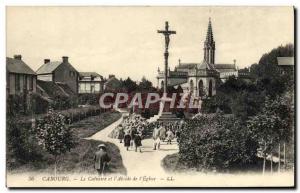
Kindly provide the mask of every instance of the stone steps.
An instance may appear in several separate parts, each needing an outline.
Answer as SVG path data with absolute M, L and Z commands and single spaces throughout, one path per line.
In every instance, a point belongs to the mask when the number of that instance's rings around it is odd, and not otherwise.
M 163 112 L 159 118 L 156 120 L 159 121 L 165 122 L 172 121 L 179 121 L 180 119 L 176 117 L 176 115 L 171 112 Z

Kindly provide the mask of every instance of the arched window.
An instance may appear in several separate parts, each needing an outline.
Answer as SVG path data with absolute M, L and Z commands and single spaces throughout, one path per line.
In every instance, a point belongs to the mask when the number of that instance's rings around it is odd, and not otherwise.
M 203 82 L 201 79 L 198 84 L 199 96 L 201 97 L 205 95 L 204 89 Z
M 164 81 L 162 79 L 161 84 L 161 89 L 165 88 L 164 87 Z
M 190 91 L 193 92 L 194 90 L 194 84 L 193 80 L 190 80 Z
M 212 96 L 212 92 L 213 86 L 212 80 L 210 80 L 209 83 L 209 94 L 208 94 L 210 98 Z

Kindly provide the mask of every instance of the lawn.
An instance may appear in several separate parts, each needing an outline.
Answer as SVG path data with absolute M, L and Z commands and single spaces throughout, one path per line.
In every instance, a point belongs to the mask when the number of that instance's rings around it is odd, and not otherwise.
M 76 147 L 75 147 L 68 152 L 60 156 L 58 162 L 57 169 L 57 173 L 81 173 L 96 174 L 94 167 L 94 163 L 93 159 L 95 151 L 97 150 L 97 146 L 101 143 L 104 143 L 108 148 L 108 153 L 111 158 L 109 165 L 109 173 L 126 174 L 126 170 L 123 164 L 121 155 L 119 150 L 117 146 L 111 143 L 100 141 L 82 139 L 90 136 L 103 129 L 120 118 L 121 114 L 117 112 L 106 112 L 99 115 L 90 117 L 70 125 L 71 127 L 77 143 Z M 46 173 L 53 174 L 54 172 L 54 161 L 53 157 L 42 149 L 40 149 L 42 157 L 37 160 L 33 160 L 30 162 L 22 164 L 21 166 L 10 171 L 11 173 L 30 172 Z
M 112 123 L 118 120 L 121 116 L 122 115 L 118 112 L 106 112 L 99 115 L 90 117 L 74 123 L 70 125 L 75 136 L 76 136 L 79 138 L 84 138 L 89 137 L 96 133 L 96 132 L 100 131 Z
M 58 172 L 76 173 L 80 173 L 97 174 L 96 170 L 94 168 L 94 162 L 93 157 L 98 145 L 104 143 L 107 147 L 109 156 L 112 157 L 108 168 L 110 173 L 126 174 L 126 170 L 123 164 L 121 155 L 119 150 L 117 146 L 111 143 L 107 142 L 91 140 L 80 139 L 78 145 L 69 152 L 64 155 L 60 160 L 58 164 Z

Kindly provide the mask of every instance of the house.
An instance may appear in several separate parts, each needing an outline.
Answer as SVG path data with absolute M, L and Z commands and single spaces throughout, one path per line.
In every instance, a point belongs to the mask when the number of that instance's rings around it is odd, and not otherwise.
M 75 68 L 69 63 L 68 58 L 67 56 L 63 56 L 61 61 L 50 61 L 50 59 L 46 59 L 45 58 L 44 63 L 36 72 L 38 81 L 39 80 L 51 82 L 58 83 L 63 83 L 69 86 L 71 90 L 75 93 L 78 93 L 78 80 L 79 74 Z
M 104 86 L 104 90 L 109 91 L 118 91 L 122 89 L 122 84 L 120 80 L 115 77 L 115 75 L 109 75 L 108 79 L 105 81 Z
M 250 81 L 254 79 L 252 78 L 250 72 L 250 68 L 242 68 L 244 69 L 239 69 L 238 72 L 238 77 L 247 81 Z
M 231 76 L 238 76 L 238 71 L 236 67 L 236 61 L 232 64 L 221 64 L 215 62 L 215 54 L 216 48 L 212 28 L 211 20 L 209 18 L 208 28 L 205 41 L 204 42 L 204 56 L 202 62 L 198 63 L 182 63 L 179 59 L 179 63 L 172 72 L 169 68 L 167 73 L 168 79 L 168 86 L 181 87 L 185 93 L 190 93 L 195 97 L 199 97 L 212 96 L 216 94 L 216 83 L 218 79 L 222 80 L 224 82 Z M 164 82 L 164 72 L 158 69 L 157 82 L 157 88 L 163 88 Z
M 283 74 L 289 73 L 288 74 L 293 72 L 294 68 L 294 57 L 277 57 L 277 62 L 279 67 L 280 67 L 282 75 Z
M 6 86 L 7 94 L 10 95 L 34 93 L 36 92 L 36 83 L 37 77 L 35 72 L 22 60 L 22 56 L 20 55 L 15 55 L 13 59 L 8 57 L 6 58 L 6 62 L 7 76 L 6 74 L 7 81 Z
M 79 88 L 78 92 L 79 94 L 88 93 L 99 93 L 103 91 L 104 84 L 104 80 L 102 76 L 95 72 L 79 72 L 78 88 Z
M 236 67 L 236 61 L 235 59 L 233 64 L 215 64 L 215 70 L 219 72 L 219 76 L 222 81 L 224 82 L 231 76 L 239 77 L 238 76 L 238 71 Z

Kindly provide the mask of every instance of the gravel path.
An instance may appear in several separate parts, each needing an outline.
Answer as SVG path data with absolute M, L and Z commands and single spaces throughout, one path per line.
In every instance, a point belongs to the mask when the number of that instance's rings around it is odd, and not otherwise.
M 156 176 L 158 173 L 161 176 L 167 176 L 166 172 L 165 172 L 161 166 L 161 161 L 166 155 L 171 154 L 178 152 L 178 147 L 173 141 L 173 145 L 168 145 L 164 142 L 161 146 L 161 150 L 153 150 L 153 139 L 144 139 L 142 142 L 143 146 L 142 149 L 142 153 L 133 151 L 135 149 L 126 150 L 123 143 L 119 143 L 119 139 L 113 139 L 108 136 L 115 127 L 122 122 L 123 118 L 121 118 L 104 129 L 95 134 L 87 139 L 99 140 L 113 143 L 119 147 L 121 156 L 122 156 L 124 166 L 127 170 L 127 175 L 132 176 Z

